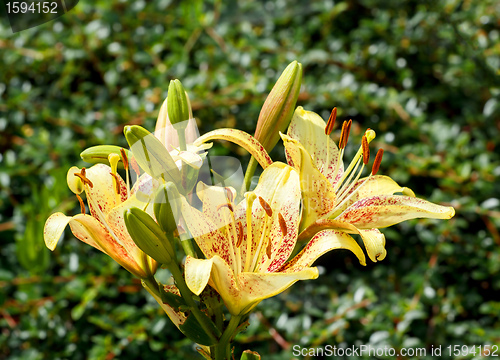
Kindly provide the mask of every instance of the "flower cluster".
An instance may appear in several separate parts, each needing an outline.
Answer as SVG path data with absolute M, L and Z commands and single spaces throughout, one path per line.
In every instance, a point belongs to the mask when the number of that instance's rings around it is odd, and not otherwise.
M 362 177 L 365 168 L 370 166 L 370 145 L 376 134 L 369 128 L 363 135 L 360 147 L 351 163 L 345 167 L 343 159 L 352 121 L 344 121 L 337 146 L 331 135 L 337 116 L 335 107 L 326 123 L 319 115 L 296 106 L 303 71 L 299 63 L 292 62 L 283 73 L 263 106 L 254 136 L 235 129 L 218 129 L 199 137 L 187 94 L 178 79 L 170 83 L 168 96 L 160 111 L 154 135 L 140 126 L 128 126 L 124 130 L 130 149 L 107 145 L 87 149 L 82 154 L 83 160 L 96 164 L 87 169 L 74 167 L 68 171 L 67 184 L 76 195 L 81 205 L 81 214 L 70 217 L 60 213 L 53 214 L 46 222 L 44 236 L 47 247 L 54 250 L 67 224 L 77 238 L 107 254 L 143 282 L 144 287 L 152 294 L 178 328 L 187 336 L 200 345 L 199 352 L 208 359 L 231 359 L 231 341 L 253 308 L 263 300 L 284 291 L 297 281 L 318 278 L 318 270 L 313 265 L 317 258 L 331 250 L 347 249 L 353 252 L 362 266 L 366 264 L 365 253 L 352 235 L 359 236 L 371 261 L 380 261 L 386 257 L 385 238 L 379 229 L 413 218 L 450 219 L 454 214 L 454 209 L 416 198 L 414 193 L 388 177 L 379 174 L 383 151 L 379 150 L 374 158 L 368 176 Z M 203 167 L 211 165 L 207 151 L 215 140 L 231 141 L 247 150 L 253 157 L 237 190 L 229 178 L 209 167 L 210 181 L 200 181 Z M 273 162 L 268 153 L 282 137 L 288 163 Z M 154 276 L 159 264 L 169 269 L 176 285 L 160 285 Z M 253 190 L 249 185 L 258 163 L 264 169 Z M 258 358 L 256 354 L 246 352 L 241 358 Z M 126 180 L 119 175 L 118 169 L 125 170 Z M 81 196 L 82 192 L 86 194 L 87 208 Z M 131 188 L 131 175 L 137 179 Z

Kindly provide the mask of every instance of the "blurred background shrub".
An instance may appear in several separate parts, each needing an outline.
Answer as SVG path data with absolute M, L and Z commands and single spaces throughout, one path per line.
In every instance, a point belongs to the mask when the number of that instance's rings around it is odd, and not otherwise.
M 295 343 L 304 347 L 386 345 L 393 348 L 500 344 L 500 234 L 500 81 L 500 5 L 496 0 L 470 1 L 445 0 L 427 1 L 237 1 L 227 4 L 220 1 L 135 1 L 81 1 L 69 14 L 41 26 L 12 35 L 6 18 L 0 24 L 0 358 L 15 359 L 189 359 L 197 357 L 191 344 L 173 327 L 138 282 L 106 256 L 79 242 L 68 231 L 55 253 L 49 253 L 43 245 L 42 232 L 44 221 L 52 212 L 78 213 L 77 201 L 66 188 L 65 173 L 71 165 L 85 166 L 78 156 L 84 148 L 99 144 L 127 145 L 121 131 L 126 124 L 140 124 L 152 130 L 170 79 L 180 78 L 190 95 L 201 133 L 220 127 L 234 127 L 253 133 L 261 105 L 281 71 L 294 59 L 304 65 L 304 79 L 299 104 L 326 117 L 335 105 L 341 120 L 353 118 L 353 132 L 345 159 L 351 158 L 366 127 L 379 133 L 373 147 L 386 149 L 381 171 L 431 201 L 455 206 L 457 214 L 451 221 L 410 221 L 386 230 L 388 256 L 383 262 L 361 267 L 349 252 L 333 252 L 318 263 L 322 275 L 318 280 L 298 283 L 288 292 L 260 304 L 247 331 L 238 337 L 237 348 L 258 350 L 267 359 L 291 359 Z M 233 145 L 219 144 L 212 150 L 220 154 L 237 153 L 245 164 L 249 156 Z M 284 159 L 282 146 L 272 152 L 273 159 Z

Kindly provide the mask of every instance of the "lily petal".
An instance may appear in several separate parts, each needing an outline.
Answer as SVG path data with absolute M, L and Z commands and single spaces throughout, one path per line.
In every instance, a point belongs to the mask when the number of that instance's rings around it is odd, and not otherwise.
M 335 249 L 346 249 L 352 251 L 357 257 L 361 265 L 366 265 L 366 261 L 365 256 L 361 248 L 355 240 L 349 235 L 343 232 L 331 229 L 329 230 L 323 230 L 317 233 L 309 242 L 303 250 L 290 261 L 283 266 L 281 270 L 290 270 L 298 268 L 309 267 L 318 258 L 325 253 Z
M 227 243 L 233 239 L 228 239 L 225 233 L 208 217 L 203 213 L 194 208 L 187 202 L 185 198 L 181 197 L 181 211 L 189 230 L 206 258 L 209 259 L 216 255 L 221 256 L 224 260 L 230 264 L 233 264 L 233 260 L 229 253 L 229 243 Z
M 408 196 L 386 195 L 375 196 L 359 200 L 346 209 L 336 220 L 348 222 L 360 229 L 382 228 L 390 226 L 409 219 L 420 218 L 449 219 L 454 216 L 455 212 L 453 207 L 440 206 L 424 200 Z
M 93 186 L 86 186 L 85 189 L 91 213 L 94 217 L 101 219 L 93 205 L 98 207 L 100 211 L 104 215 L 108 214 L 112 209 L 120 203 L 126 200 L 127 194 L 127 188 L 125 183 L 121 177 L 117 175 L 120 188 L 120 195 L 118 195 L 114 187 L 114 179 L 111 173 L 111 168 L 107 165 L 101 164 L 97 164 L 86 170 L 86 177 L 92 182 Z
M 385 237 L 381 232 L 376 229 L 361 230 L 349 223 L 337 220 L 329 219 L 319 219 L 299 234 L 298 241 L 308 239 L 312 237 L 317 233 L 324 230 L 331 229 L 351 234 L 359 234 L 363 241 L 368 254 L 371 260 L 375 262 L 378 260 L 382 260 L 386 257 L 385 242 Z
M 257 242 L 264 238 L 271 240 L 271 256 L 269 259 L 265 251 L 261 251 L 261 256 L 258 267 L 259 271 L 263 271 L 272 272 L 279 268 L 288 258 L 291 254 L 296 242 L 298 231 L 298 225 L 300 213 L 300 198 L 301 198 L 298 173 L 292 167 L 280 162 L 275 162 L 262 173 L 257 186 L 254 192 L 257 196 L 263 198 L 270 206 L 272 210 L 272 217 L 267 216 L 258 200 L 254 202 L 252 212 L 252 234 L 254 244 L 251 248 L 257 248 Z M 286 225 L 286 235 L 283 235 L 279 218 L 280 214 Z M 266 228 L 262 222 L 269 221 Z M 246 241 L 242 244 L 242 248 L 246 248 Z M 264 229 L 266 229 L 266 234 L 262 234 Z M 243 200 L 242 204 L 246 204 Z
M 392 195 L 397 192 L 400 192 L 407 196 L 415 197 L 414 193 L 411 189 L 401 186 L 388 176 L 380 175 L 375 175 L 370 177 L 359 179 L 354 185 L 347 195 L 348 199 L 340 208 L 337 208 L 333 217 L 341 213 L 352 204 L 360 199 L 382 195 Z
M 302 190 L 303 208 L 302 220 L 300 225 L 302 230 L 318 219 L 326 216 L 332 211 L 335 205 L 336 196 L 333 188 L 330 182 L 315 166 L 311 157 L 302 144 L 286 135 L 282 135 L 283 142 L 293 162 L 294 166 L 300 173 L 300 185 Z
M 295 111 L 287 132 L 287 135 L 294 139 L 298 140 L 312 157 L 318 169 L 332 184 L 336 183 L 343 173 L 343 164 L 341 161 L 336 179 L 333 179 L 335 169 L 339 156 L 339 151 L 334 141 L 329 136 L 325 135 L 325 129 L 326 123 L 319 115 L 313 112 L 304 110 L 300 105 Z
M 209 281 L 212 269 L 214 258 L 208 259 L 197 259 L 192 257 L 188 255 L 185 262 L 185 277 L 186 283 L 188 287 L 194 294 L 199 295 L 205 288 Z
M 54 250 L 61 235 L 67 225 L 69 225 L 75 237 L 84 242 L 105 253 L 111 257 L 122 266 L 132 273 L 140 277 L 144 277 L 147 275 L 131 255 L 128 254 L 126 249 L 112 237 L 99 221 L 89 215 L 81 214 L 71 217 L 65 215 L 61 213 L 55 213 L 49 217 L 45 225 L 44 232 L 44 238 L 46 245 L 50 250 Z
M 219 129 L 207 133 L 197 139 L 194 143 L 195 146 L 199 146 L 204 143 L 211 140 L 224 140 L 232 142 L 242 147 L 250 153 L 256 159 L 263 169 L 272 164 L 272 161 L 264 147 L 252 136 L 240 130 L 234 129 Z

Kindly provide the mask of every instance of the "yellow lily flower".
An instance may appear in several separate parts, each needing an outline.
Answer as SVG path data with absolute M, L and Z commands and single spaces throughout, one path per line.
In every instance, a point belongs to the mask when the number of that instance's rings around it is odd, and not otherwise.
M 50 250 L 54 250 L 65 228 L 69 225 L 75 237 L 108 255 L 130 272 L 140 278 L 146 278 L 151 276 L 156 272 L 157 263 L 138 248 L 131 238 L 126 228 L 123 215 L 126 210 L 134 206 L 144 208 L 145 203 L 135 197 L 139 192 L 146 193 L 151 184 L 151 178 L 147 175 L 142 175 L 131 190 L 116 171 L 119 156 L 113 153 L 110 157 L 111 167 L 103 164 L 97 164 L 88 169 L 73 167 L 68 171 L 67 179 L 69 188 L 77 195 L 81 206 L 81 214 L 73 216 L 67 216 L 60 212 L 52 214 L 46 221 L 44 229 L 44 236 L 45 244 Z M 85 214 L 85 206 L 79 194 L 85 190 L 90 214 Z M 152 204 L 145 209 L 152 214 Z
M 422 218 L 448 219 L 454 216 L 455 210 L 451 207 L 444 207 L 415 197 L 413 191 L 399 185 L 389 177 L 377 174 L 383 152 L 379 150 L 374 162 L 371 174 L 364 178 L 360 177 L 369 160 L 369 142 L 375 138 L 375 132 L 369 129 L 365 133 L 362 144 L 350 165 L 344 170 L 342 159 L 349 132 L 351 122 L 344 122 L 338 148 L 330 136 L 336 116 L 335 108 L 327 124 L 318 114 L 297 107 L 286 135 L 281 134 L 286 150 L 287 161 L 300 173 L 304 209 L 299 239 L 307 239 L 319 231 L 340 231 L 351 234 L 361 235 L 370 259 L 375 262 L 384 259 L 386 255 L 384 235 L 377 229 L 390 226 L 409 219 Z M 393 195 L 399 192 L 404 195 Z
M 286 263 L 296 244 L 299 229 L 301 196 L 299 174 L 295 169 L 285 164 L 276 162 L 266 166 L 254 191 L 245 193 L 245 197 L 237 206 L 233 203 L 237 192 L 232 188 L 226 187 L 208 186 L 200 182 L 197 187 L 197 194 L 203 204 L 202 211 L 197 210 L 182 199 L 182 213 L 189 230 L 207 259 L 198 259 L 188 256 L 185 263 L 185 275 L 186 283 L 192 292 L 199 295 L 208 284 L 220 294 L 231 314 L 242 315 L 250 311 L 262 300 L 273 296 L 283 291 L 299 280 L 314 279 L 318 277 L 318 269 L 310 266 L 319 256 L 330 250 L 340 248 L 352 250 L 364 264 L 365 258 L 361 249 L 354 239 L 339 231 L 321 232 L 315 235 L 303 251 L 292 260 Z

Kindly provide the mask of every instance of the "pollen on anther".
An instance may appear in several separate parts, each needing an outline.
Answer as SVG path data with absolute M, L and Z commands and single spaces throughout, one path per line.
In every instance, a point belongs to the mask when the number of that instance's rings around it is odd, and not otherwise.
M 379 149 L 377 153 L 373 164 L 372 171 L 372 175 L 374 175 L 378 172 L 382 159 L 382 158 L 384 151 L 383 149 Z
M 225 204 L 221 204 L 217 206 L 217 211 L 221 209 L 222 207 L 226 207 L 232 212 L 234 212 L 232 204 L 228 203 L 223 203 Z
M 81 213 L 83 214 L 87 213 L 85 211 L 85 206 L 81 197 L 77 194 L 76 195 L 76 196 L 79 202 L 81 210 Z
M 93 184 L 87 177 L 86 179 L 85 172 L 85 168 L 82 168 L 81 173 L 74 173 L 73 175 L 80 178 L 83 183 L 90 186 L 90 188 L 93 188 Z
M 287 234 L 287 229 L 286 222 L 281 213 L 278 213 L 278 218 L 280 226 L 283 236 L 286 236 Z
M 243 240 L 243 227 L 241 221 L 240 221 L 236 224 L 238 224 L 238 237 L 236 246 L 239 247 L 240 247 Z
M 272 210 L 270 206 L 263 198 L 259 196 L 259 201 L 261 205 L 265 211 L 268 216 L 271 217 L 273 213 Z
M 111 174 L 115 182 L 116 187 L 115 187 L 117 195 L 120 195 L 121 190 L 120 188 L 120 184 L 119 180 L 118 175 L 110 172 L 110 176 Z
M 325 129 L 325 133 L 326 135 L 330 135 L 333 130 L 334 127 L 337 114 L 337 109 L 338 108 L 334 107 L 331 113 L 326 126 Z
M 124 149 L 122 148 L 120 148 L 120 152 L 123 164 L 126 171 L 128 171 L 129 165 L 128 158 L 126 154 Z
M 270 240 L 267 246 L 266 253 L 266 254 L 269 260 L 271 258 L 271 254 L 272 248 L 271 249 L 272 243 Z
M 370 153 L 368 141 L 365 135 L 362 138 L 362 145 L 363 157 L 363 161 L 364 165 L 367 165 L 369 161 Z
M 352 123 L 352 119 L 350 119 L 346 126 L 346 130 L 344 134 L 343 143 L 343 148 L 345 148 L 348 141 L 349 136 Z
M 231 192 L 230 188 L 226 187 L 224 188 L 225 190 L 226 196 L 228 200 L 228 201 L 232 203 L 234 199 L 234 197 L 232 191 Z

